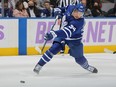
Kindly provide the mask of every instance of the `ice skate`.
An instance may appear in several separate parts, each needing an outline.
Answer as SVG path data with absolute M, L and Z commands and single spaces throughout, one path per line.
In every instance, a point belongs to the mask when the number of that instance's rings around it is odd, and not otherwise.
M 97 73 L 98 71 L 95 67 L 91 66 L 90 66 L 85 70 L 87 70 L 93 73 Z
M 39 74 L 40 70 L 41 70 L 42 66 L 41 67 L 38 63 L 33 70 L 36 74 Z

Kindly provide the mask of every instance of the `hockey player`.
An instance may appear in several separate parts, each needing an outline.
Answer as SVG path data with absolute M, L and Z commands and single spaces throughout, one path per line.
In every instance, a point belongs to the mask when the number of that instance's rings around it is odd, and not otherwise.
M 82 40 L 83 33 L 84 21 L 83 15 L 85 10 L 85 6 L 83 4 L 80 4 L 76 5 L 71 5 L 65 8 L 66 9 L 62 8 L 64 9 L 61 8 L 61 13 L 59 15 L 60 18 L 63 12 L 63 16 L 65 19 L 65 26 L 63 27 L 64 28 L 56 31 L 53 31 L 53 30 L 46 34 L 44 38 L 46 40 L 54 40 L 53 43 L 53 44 L 50 48 L 50 49 L 45 52 L 33 70 L 35 73 L 39 74 L 40 71 L 43 66 L 52 59 L 52 57 L 58 53 L 58 52 L 64 48 L 65 44 L 67 44 L 69 48 L 69 53 L 73 58 L 74 56 L 74 58 L 76 62 L 77 63 L 82 67 L 87 70 L 93 73 L 97 73 L 99 71 L 96 68 L 90 65 L 89 65 L 87 60 L 84 56 L 83 51 L 83 44 L 81 40 Z

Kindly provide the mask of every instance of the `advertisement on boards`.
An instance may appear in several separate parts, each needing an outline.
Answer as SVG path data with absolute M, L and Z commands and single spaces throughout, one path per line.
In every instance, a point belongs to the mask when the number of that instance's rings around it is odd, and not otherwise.
M 0 22 L 0 55 L 4 55 L 7 54 L 5 55 L 9 54 L 7 55 L 12 54 L 16 54 L 17 56 L 18 52 L 18 19 L 1 19 Z
M 101 19 L 86 19 L 86 21 L 84 29 L 84 34 L 83 41 L 85 45 L 116 45 L 116 38 L 115 40 L 116 32 L 116 19 L 105 19 L 107 20 Z
M 99 51 L 99 47 L 104 46 L 116 46 L 116 41 L 115 37 L 116 33 L 116 19 L 105 19 L 107 20 L 101 19 L 86 19 L 85 22 L 83 37 L 82 43 L 83 42 L 85 47 L 89 47 L 87 48 L 87 51 L 90 46 L 92 46 L 96 49 L 97 53 Z M 54 21 L 54 19 L 29 19 L 27 22 L 27 42 L 28 50 L 30 47 L 30 52 L 32 52 L 32 50 L 31 48 L 35 49 L 33 48 L 36 46 L 37 46 L 41 48 L 43 46 L 44 42 L 44 37 L 47 31 L 48 32 L 49 32 L 52 25 L 53 25 Z M 55 30 L 59 29 L 59 26 L 56 22 L 56 25 L 54 29 Z M 52 42 L 48 42 L 46 45 L 46 47 L 51 45 Z M 33 52 L 35 52 L 34 49 Z

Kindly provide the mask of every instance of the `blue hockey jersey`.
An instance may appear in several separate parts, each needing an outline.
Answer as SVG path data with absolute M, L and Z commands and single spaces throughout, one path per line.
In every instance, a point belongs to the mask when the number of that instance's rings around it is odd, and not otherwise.
M 57 31 L 55 31 L 55 32 L 57 36 L 58 37 L 62 38 L 66 40 L 80 40 L 81 42 L 83 32 L 84 20 L 84 18 L 83 17 L 78 19 L 75 19 L 72 15 L 73 10 L 75 9 L 75 5 L 71 5 L 65 8 L 63 7 L 64 8 L 60 8 L 61 12 L 63 15 L 64 22 L 63 23 L 64 26 L 63 29 L 61 29 Z

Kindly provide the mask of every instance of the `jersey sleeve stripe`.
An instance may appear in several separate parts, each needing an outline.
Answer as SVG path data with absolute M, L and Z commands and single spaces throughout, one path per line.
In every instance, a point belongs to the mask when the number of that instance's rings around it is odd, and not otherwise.
M 70 29 L 66 27 L 64 27 L 65 30 L 69 31 L 70 35 L 71 38 L 72 33 Z
M 69 36 L 67 32 L 65 31 L 67 30 L 62 29 L 66 35 L 68 39 Z

